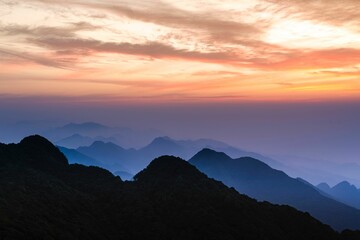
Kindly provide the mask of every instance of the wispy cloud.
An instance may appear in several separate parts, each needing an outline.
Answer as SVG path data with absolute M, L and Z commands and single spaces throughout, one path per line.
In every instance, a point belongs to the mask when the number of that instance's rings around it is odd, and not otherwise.
M 31 41 L 41 46 L 49 47 L 58 51 L 87 50 L 93 52 L 103 52 L 119 54 L 135 55 L 156 58 L 185 59 L 190 60 L 210 62 L 234 61 L 238 60 L 236 54 L 229 52 L 207 52 L 191 51 L 183 49 L 177 49 L 169 45 L 157 42 L 149 42 L 142 44 L 134 44 L 125 42 L 121 43 L 113 42 L 104 42 L 88 39 L 66 38 L 40 38 L 36 39 L 31 39 Z
M 56 60 L 57 59 L 49 58 L 45 57 L 27 53 L 25 52 L 20 52 L 11 50 L 7 50 L 3 49 L 0 48 L 0 55 L 10 56 L 13 57 L 21 59 L 38 64 L 50 67 L 64 69 L 70 69 L 70 65 L 68 63 Z
M 19 35 L 32 36 L 39 36 L 43 37 L 46 36 L 69 37 L 75 37 L 77 32 L 80 31 L 87 30 L 87 31 L 99 29 L 99 26 L 95 26 L 89 23 L 85 22 L 74 22 L 72 23 L 68 23 L 67 26 L 61 27 L 38 26 L 35 27 L 31 26 L 15 24 L 7 25 L 0 25 L 0 34 L 4 35 L 13 36 Z
M 282 1 L 270 0 L 264 0 L 278 6 L 277 10 L 288 15 L 306 20 L 325 23 L 338 26 L 351 25 L 354 30 L 360 31 L 360 28 L 358 23 L 360 20 L 360 16 L 358 10 L 360 7 L 360 2 L 356 0 L 341 0 L 343 1 L 331 0 L 324 1 L 320 0 L 301 0 L 297 1 L 287 0 Z

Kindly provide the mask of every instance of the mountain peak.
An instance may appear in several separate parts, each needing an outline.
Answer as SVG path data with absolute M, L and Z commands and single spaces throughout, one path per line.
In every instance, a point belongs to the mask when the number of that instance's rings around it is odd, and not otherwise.
M 316 187 L 323 191 L 328 192 L 331 188 L 327 183 L 323 182 L 323 183 L 318 184 Z
M 149 183 L 150 182 L 157 182 L 155 183 L 162 182 L 185 181 L 185 182 L 197 180 L 206 177 L 206 176 L 186 161 L 180 158 L 172 156 L 162 156 L 153 160 L 145 169 L 134 176 L 134 179 L 137 181 Z
M 332 188 L 335 190 L 340 190 L 353 191 L 351 190 L 357 191 L 357 188 L 353 185 L 351 184 L 347 181 L 343 181 L 339 183 Z
M 179 145 L 172 139 L 169 137 L 166 136 L 162 137 L 158 137 L 154 139 L 153 140 L 152 142 L 140 150 L 147 152 L 145 151 L 148 151 L 154 153 L 156 153 L 157 154 L 152 157 L 155 157 L 166 154 L 169 155 L 177 155 L 178 151 L 183 148 Z
M 23 145 L 30 145 L 37 144 L 46 145 L 46 147 L 52 147 L 53 145 L 50 141 L 43 137 L 39 135 L 33 135 L 26 137 L 21 140 L 20 144 Z
M 166 144 L 174 144 L 173 138 L 172 140 L 171 138 L 167 136 L 163 136 L 161 137 L 157 137 L 154 139 L 153 140 L 150 144 L 151 145 Z
M 21 161 L 30 164 L 30 166 L 35 167 L 41 169 L 54 169 L 63 167 L 68 165 L 68 162 L 66 158 L 60 151 L 60 150 L 44 137 L 37 135 L 33 135 L 27 137 L 22 140 L 19 144 L 15 145 L 19 152 L 19 156 L 21 156 Z
M 193 162 L 202 161 L 202 160 L 214 162 L 231 160 L 231 158 L 223 152 L 218 152 L 214 150 L 208 148 L 204 148 L 192 157 L 189 161 L 189 162 Z
M 344 186 L 348 187 L 352 185 L 347 181 L 343 181 L 339 183 L 335 186 Z

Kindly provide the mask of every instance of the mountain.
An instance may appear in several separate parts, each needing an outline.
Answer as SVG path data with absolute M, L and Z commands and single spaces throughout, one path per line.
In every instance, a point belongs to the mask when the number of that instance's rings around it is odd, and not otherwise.
M 49 137 L 52 141 L 58 141 L 65 138 L 69 137 L 75 134 L 77 134 L 89 137 L 94 137 L 98 135 L 107 134 L 113 130 L 109 127 L 98 123 L 90 122 L 85 122 L 83 123 L 70 123 L 63 126 L 51 129 L 44 132 L 45 135 Z
M 105 168 L 110 167 L 104 163 L 100 161 L 83 154 L 78 151 L 74 149 L 70 149 L 63 147 L 58 147 L 59 150 L 65 155 L 68 160 L 70 164 L 79 164 L 87 166 L 94 166 L 103 167 Z M 115 171 L 113 175 L 121 177 L 121 179 L 126 180 L 130 180 L 132 179 L 134 175 L 125 171 Z M 119 168 L 123 168 L 121 166 L 121 164 Z
M 77 133 L 67 137 L 55 142 L 56 145 L 68 148 L 76 148 L 82 146 L 86 146 L 91 145 L 94 141 L 94 139 L 90 137 L 84 136 Z
M 61 152 L 47 140 L 39 136 L 30 136 L 18 144 L 0 144 L 0 212 L 0 239 L 157 239 L 206 239 L 213 240 L 218 239 L 281 240 L 350 239 L 359 236 L 357 232 L 346 231 L 340 235 L 308 214 L 300 212 L 291 207 L 274 205 L 266 202 L 260 203 L 208 177 L 187 162 L 176 157 L 164 156 L 153 160 L 148 167 L 136 175 L 132 182 L 124 182 L 107 171 L 97 167 L 88 167 L 76 164 L 69 164 Z
M 319 190 L 326 192 L 330 191 L 331 187 L 326 183 L 321 183 L 316 186 Z
M 88 146 L 95 142 L 95 141 L 110 142 L 116 143 L 117 141 L 118 140 L 114 137 L 107 137 L 97 136 L 93 138 L 91 137 L 85 136 L 78 134 L 74 134 L 68 137 L 67 137 L 55 142 L 56 145 L 64 147 L 74 149 L 83 146 Z
M 97 160 L 86 155 L 81 153 L 78 151 L 74 149 L 70 149 L 63 147 L 58 147 L 61 152 L 65 155 L 69 162 L 69 163 L 73 164 L 78 163 L 76 164 L 81 164 L 87 166 L 102 166 L 102 163 L 101 163 Z
M 284 171 L 291 176 L 296 177 L 301 177 L 314 184 L 325 182 L 331 185 L 334 185 L 344 180 L 350 182 L 355 185 L 359 187 L 360 185 L 360 165 L 356 163 L 342 163 L 329 161 L 325 160 L 321 160 L 314 158 L 302 157 L 290 155 L 272 155 L 272 157 L 282 162 L 286 163 L 286 167 L 273 166 L 270 164 L 271 167 Z M 257 158 L 261 160 L 263 159 Z
M 150 159 L 153 159 L 161 155 L 170 155 L 179 156 L 186 159 L 202 149 L 203 146 L 217 146 L 221 148 L 232 149 L 229 145 L 218 141 L 205 139 L 193 140 L 175 140 L 167 136 L 163 137 L 158 137 L 154 139 L 146 146 L 137 150 L 133 149 L 126 149 L 112 142 L 96 141 L 89 146 L 83 146 L 76 149 L 76 151 L 95 159 L 101 164 L 100 166 L 112 171 L 119 171 L 119 165 L 122 170 L 127 169 L 127 171 L 134 173 L 139 171 L 145 167 L 150 163 Z M 239 150 L 238 154 L 244 154 L 246 153 Z M 65 156 L 68 153 L 64 152 Z M 233 152 L 236 150 L 230 150 Z
M 133 179 L 134 175 L 131 174 L 125 171 L 117 171 L 113 173 L 115 176 L 119 176 L 122 180 L 127 180 L 129 181 Z
M 215 140 L 209 139 L 183 140 L 176 140 L 166 136 L 162 137 L 155 138 L 149 145 L 140 150 L 146 150 L 147 153 L 152 153 L 153 156 L 157 156 L 166 154 L 169 155 L 173 155 L 188 159 L 201 150 L 201 149 L 208 148 L 215 149 L 213 150 L 224 152 L 230 156 L 234 157 L 249 156 L 258 158 L 271 165 L 278 166 L 282 165 L 282 164 L 272 159 L 259 154 L 243 150 L 232 146 L 223 142 Z
M 249 156 L 256 157 L 266 162 L 272 166 L 282 167 L 282 164 L 272 159 L 259 154 L 242 150 L 222 142 L 210 139 L 184 140 L 176 140 L 166 136 L 154 138 L 150 143 L 143 147 L 136 150 L 132 148 L 126 149 L 117 144 L 119 136 L 115 134 L 110 137 L 101 137 L 103 136 L 89 137 L 76 133 L 68 137 L 55 141 L 56 145 L 76 150 L 81 153 L 95 159 L 101 164 L 96 166 L 104 167 L 111 171 L 127 170 L 127 172 L 136 173 L 148 165 L 151 159 L 161 155 L 171 155 L 178 156 L 185 159 L 188 159 L 202 149 L 208 147 L 219 151 L 223 151 L 232 156 L 240 157 L 241 156 Z M 108 127 L 94 123 L 85 123 L 81 124 L 68 124 L 55 131 L 61 130 L 61 134 L 79 131 L 91 131 L 104 130 L 116 133 L 117 129 Z M 120 137 L 124 139 L 134 137 L 131 132 Z M 101 135 L 101 132 L 96 133 Z
M 281 171 L 273 169 L 266 164 L 256 159 L 249 157 L 245 157 L 234 159 L 221 152 L 217 152 L 210 149 L 203 149 L 188 161 L 210 177 L 221 181 L 229 187 L 233 187 L 242 193 L 261 201 L 267 201 L 278 204 L 286 204 L 294 207 L 300 210 L 308 212 L 325 223 L 330 225 L 336 229 L 341 230 L 348 228 L 351 229 L 360 229 L 360 211 L 344 204 L 322 195 L 311 185 L 290 177 Z
M 97 123 L 93 122 L 86 122 L 82 123 L 71 123 L 58 127 L 52 128 L 42 132 L 43 135 L 53 142 L 60 146 L 71 148 L 76 148 L 82 146 L 88 146 L 95 141 L 113 142 L 114 143 L 123 146 L 127 148 L 135 147 L 139 148 L 142 147 L 149 142 L 154 138 L 160 134 L 163 134 L 159 131 L 150 129 L 141 130 L 137 130 L 125 127 L 112 127 Z
M 360 189 L 357 188 L 353 185 L 346 181 L 343 181 L 331 188 L 328 184 L 324 183 L 317 185 L 317 188 L 336 199 L 346 204 L 354 207 L 358 209 L 360 209 Z
M 100 166 L 104 167 L 111 171 L 120 171 L 118 170 L 126 171 L 127 167 L 124 166 L 129 162 L 129 159 L 132 159 L 134 154 L 135 150 L 131 149 L 127 150 L 115 144 L 110 142 L 106 143 L 101 141 L 95 141 L 93 144 L 87 147 L 80 147 L 75 150 L 85 155 L 90 156 L 99 161 L 101 165 Z
M 281 166 L 281 163 L 277 162 L 270 158 L 265 157 L 259 154 L 246 151 L 233 147 L 223 142 L 210 139 L 184 140 L 176 140 L 166 136 L 162 137 L 157 137 L 151 142 L 143 148 L 138 149 L 134 155 L 132 155 L 132 160 L 127 164 L 129 164 L 128 168 L 133 170 L 134 172 L 138 171 L 142 169 L 149 164 L 150 160 L 158 156 L 163 155 L 171 155 L 180 157 L 184 159 L 188 159 L 190 158 L 199 151 L 204 148 L 210 147 L 216 150 L 223 151 L 227 153 L 237 157 L 244 156 L 254 156 L 259 157 L 263 160 L 275 166 Z

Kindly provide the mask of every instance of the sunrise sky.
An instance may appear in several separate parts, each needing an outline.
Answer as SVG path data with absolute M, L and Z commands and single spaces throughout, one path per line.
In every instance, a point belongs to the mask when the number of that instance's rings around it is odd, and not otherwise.
M 81 101 L 119 102 L 124 101 L 154 103 L 158 102 L 247 101 L 306 101 L 351 100 L 360 98 L 360 14 L 360 1 L 355 0 L 299 1 L 286 0 L 282 1 L 266 0 L 243 1 L 235 0 L 178 1 L 166 0 L 162 1 L 92 0 L 0 0 L 0 94 L 1 98 L 32 97 L 48 97 Z

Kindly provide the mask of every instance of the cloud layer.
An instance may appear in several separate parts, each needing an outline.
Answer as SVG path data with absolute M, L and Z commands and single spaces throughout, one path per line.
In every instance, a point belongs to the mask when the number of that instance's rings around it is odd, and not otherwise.
M 46 93 L 60 94 L 57 89 L 67 89 L 72 84 L 74 88 L 81 87 L 86 94 L 116 94 L 134 99 L 157 94 L 147 92 L 137 93 L 145 90 L 139 87 L 145 84 L 159 90 L 158 96 L 175 96 L 180 100 L 186 96 L 196 99 L 218 99 L 224 96 L 250 100 L 274 100 L 291 99 L 295 100 L 328 99 L 336 86 L 345 91 L 340 97 L 357 98 L 359 84 L 354 83 L 358 76 L 360 59 L 360 18 L 357 12 L 360 2 L 354 0 L 338 1 L 322 1 L 318 0 L 286 1 L 259 0 L 255 1 L 187 1 L 180 2 L 151 0 L 139 2 L 125 0 L 119 1 L 96 1 L 70 0 L 65 2 L 54 0 L 31 0 L 24 2 L 5 0 L 0 2 L 0 14 L 2 18 L 0 25 L 0 65 L 0 84 L 10 78 L 15 87 L 6 86 L 0 90 L 1 94 L 41 95 L 46 92 L 33 91 L 36 85 L 42 90 L 46 80 L 36 81 L 36 79 L 60 79 Z M 116 89 L 109 89 L 108 82 L 118 82 Z M 22 68 L 27 80 L 14 69 Z M 287 87 L 306 84 L 310 87 L 292 88 Z M 129 96 L 127 81 L 133 82 Z

